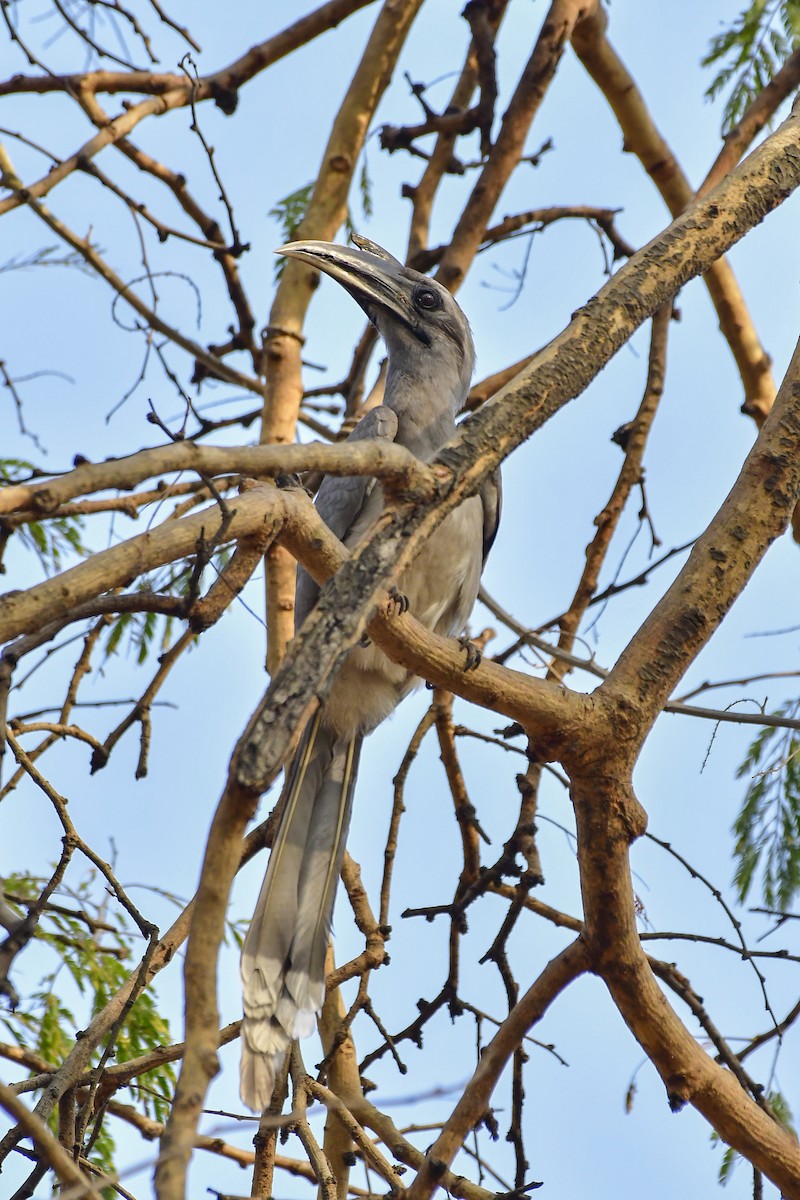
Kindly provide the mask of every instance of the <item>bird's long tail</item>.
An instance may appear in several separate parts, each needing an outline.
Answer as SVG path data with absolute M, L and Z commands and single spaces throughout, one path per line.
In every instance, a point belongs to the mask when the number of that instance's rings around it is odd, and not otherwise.
M 310 1035 L 324 999 L 324 964 L 339 873 L 344 851 L 362 737 L 340 738 L 326 727 L 319 710 L 305 731 L 287 777 L 286 804 L 240 961 L 244 1003 L 240 1081 L 240 1097 L 252 1110 L 262 1111 L 270 1101 L 277 1071 L 293 1038 Z

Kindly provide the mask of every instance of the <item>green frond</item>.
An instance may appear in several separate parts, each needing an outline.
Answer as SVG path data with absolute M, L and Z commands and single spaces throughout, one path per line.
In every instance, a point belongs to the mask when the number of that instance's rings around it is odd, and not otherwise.
M 784 728 L 767 727 L 754 739 L 737 773 L 738 778 L 750 777 L 741 808 L 731 828 L 734 835 L 734 881 L 740 900 L 746 900 L 760 873 L 762 898 L 768 906 L 786 908 L 800 891 L 800 734 Z M 784 704 L 778 715 L 794 717 L 800 709 L 800 700 Z

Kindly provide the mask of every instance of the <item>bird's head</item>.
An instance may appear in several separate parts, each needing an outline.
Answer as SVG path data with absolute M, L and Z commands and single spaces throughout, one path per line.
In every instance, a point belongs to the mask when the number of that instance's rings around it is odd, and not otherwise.
M 453 391 L 455 405 L 459 411 L 466 399 L 474 365 L 474 344 L 467 319 L 451 294 L 438 282 L 404 265 L 382 248 L 359 236 L 354 247 L 319 241 L 297 241 L 279 248 L 276 253 L 298 259 L 335 279 L 359 304 L 382 337 L 388 349 L 390 370 L 420 379 L 424 383 L 446 382 Z

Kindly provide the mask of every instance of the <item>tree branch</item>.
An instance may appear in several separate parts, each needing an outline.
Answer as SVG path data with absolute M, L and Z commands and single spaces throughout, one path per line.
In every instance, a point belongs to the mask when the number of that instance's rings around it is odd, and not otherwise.
M 578 57 L 609 103 L 622 129 L 625 149 L 638 157 L 658 189 L 673 217 L 687 210 L 694 200 L 694 192 L 668 145 L 657 129 L 635 82 L 606 37 L 608 18 L 605 9 L 599 6 L 576 25 L 572 39 Z M 725 260 L 710 263 L 704 279 L 719 318 L 720 328 L 729 345 L 743 382 L 745 397 L 744 410 L 760 425 L 774 400 L 775 386 L 771 372 L 771 360 L 761 344 L 732 269 Z

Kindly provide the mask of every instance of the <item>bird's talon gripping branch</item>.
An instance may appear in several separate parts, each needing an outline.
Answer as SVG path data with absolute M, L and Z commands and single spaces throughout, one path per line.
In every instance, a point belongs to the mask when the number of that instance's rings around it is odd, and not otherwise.
M 280 473 L 275 478 L 275 484 L 280 489 L 303 489 L 303 482 L 299 474 L 295 473 Z
M 482 651 L 475 642 L 470 639 L 466 634 L 457 639 L 459 643 L 466 653 L 466 659 L 464 671 L 467 672 L 477 669 L 482 660 Z
M 388 588 L 388 593 L 390 604 L 396 608 L 397 613 L 402 614 L 408 611 L 410 606 L 408 597 L 395 586 Z

